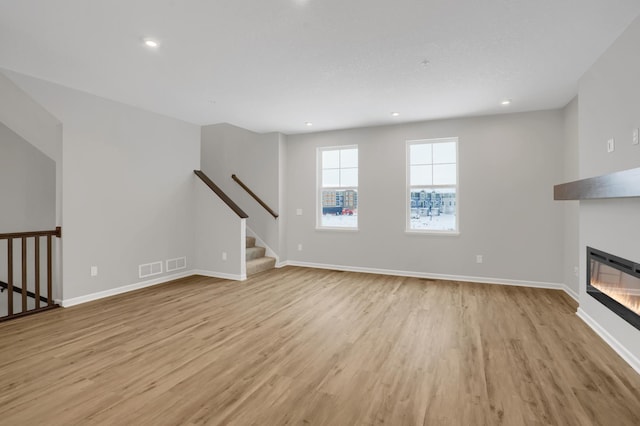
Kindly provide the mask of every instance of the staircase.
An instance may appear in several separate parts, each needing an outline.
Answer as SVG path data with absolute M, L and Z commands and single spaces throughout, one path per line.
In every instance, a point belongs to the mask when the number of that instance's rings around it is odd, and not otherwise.
M 253 237 L 246 237 L 246 275 L 249 276 L 271 269 L 275 268 L 276 258 L 265 256 L 266 249 L 263 247 L 255 246 L 256 239 Z

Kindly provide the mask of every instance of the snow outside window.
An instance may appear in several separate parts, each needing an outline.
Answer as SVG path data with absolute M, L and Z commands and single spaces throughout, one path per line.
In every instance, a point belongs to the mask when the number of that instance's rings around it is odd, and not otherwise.
M 317 154 L 318 160 L 318 200 L 317 223 L 318 228 L 348 229 L 355 230 L 358 224 L 358 146 L 349 146 L 322 148 L 318 148 Z
M 458 234 L 458 191 L 457 138 L 446 138 L 442 139 L 434 139 L 407 141 L 407 223 L 406 227 L 408 232 L 441 233 Z

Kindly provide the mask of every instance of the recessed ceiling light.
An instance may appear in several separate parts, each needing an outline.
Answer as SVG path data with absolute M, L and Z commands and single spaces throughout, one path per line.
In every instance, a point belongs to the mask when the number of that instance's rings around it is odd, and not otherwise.
M 398 112 L 391 112 L 391 114 L 393 117 L 397 117 L 401 114 Z
M 305 122 L 305 125 L 310 127 L 311 126 L 314 124 L 311 122 Z
M 430 63 L 430 61 L 425 59 L 426 60 L 424 60 L 420 63 L 423 67 L 427 67 Z
M 510 99 L 506 99 L 501 102 L 501 105 L 506 106 L 511 104 L 511 100 Z
M 143 39 L 145 46 L 152 48 L 156 48 L 160 45 L 159 44 L 156 40 L 148 38 Z

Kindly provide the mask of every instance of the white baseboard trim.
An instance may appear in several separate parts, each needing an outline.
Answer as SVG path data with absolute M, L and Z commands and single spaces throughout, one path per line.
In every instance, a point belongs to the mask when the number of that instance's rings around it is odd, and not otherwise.
M 562 290 L 571 297 L 577 302 L 579 302 L 579 294 L 565 284 L 564 283 Z
M 482 277 L 465 276 L 441 274 L 427 273 L 411 271 L 403 271 L 363 267 L 345 266 L 294 261 L 282 262 L 281 266 L 295 266 L 312 268 L 376 274 L 383 275 L 399 276 L 421 278 L 467 282 L 493 284 L 517 286 L 561 290 L 565 290 L 565 284 L 543 282 L 516 280 Z
M 62 307 L 69 307 L 84 303 L 124 293 L 152 286 L 160 284 L 177 279 L 189 276 L 194 275 L 194 271 L 184 271 L 180 273 L 169 275 L 150 280 L 144 281 L 129 285 L 119 287 L 90 294 L 73 298 L 59 300 Z
M 196 275 L 200 275 L 208 277 L 240 281 L 246 280 L 246 275 L 240 275 L 201 270 L 190 270 L 179 273 L 165 276 L 150 280 L 140 282 L 103 291 L 73 298 L 59 300 L 58 303 L 63 307 L 69 307 L 84 303 L 120 294 L 148 287 L 160 284 L 185 277 Z
M 231 274 L 212 271 L 202 270 L 192 270 L 190 275 L 200 275 L 213 278 L 218 278 L 236 281 L 243 281 L 247 279 L 246 274 Z
M 577 315 L 580 318 L 592 329 L 613 349 L 640 375 L 640 359 L 633 354 L 598 323 L 581 308 L 578 308 Z

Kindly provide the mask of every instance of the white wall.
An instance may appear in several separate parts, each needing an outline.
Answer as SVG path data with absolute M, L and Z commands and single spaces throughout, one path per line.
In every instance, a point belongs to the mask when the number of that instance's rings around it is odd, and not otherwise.
M 278 210 L 279 216 L 278 220 L 279 228 L 279 260 L 282 264 L 288 258 L 287 241 L 287 231 L 288 225 L 287 196 L 287 149 L 286 136 L 281 134 L 280 133 L 278 142 L 279 156 L 279 165 L 278 178 L 279 182 L 278 186 L 279 198 L 279 203 Z
M 5 70 L 0 70 L 0 122 L 42 153 L 54 161 L 55 165 L 55 218 L 53 225 L 61 225 L 62 221 L 62 125 L 52 114 L 35 101 L 4 74 Z M 56 238 L 54 242 L 54 271 L 53 284 L 55 297 L 59 297 L 61 292 L 62 270 L 61 261 L 62 241 Z M 42 224 L 49 225 L 51 221 L 43 219 Z M 41 224 L 34 221 L 30 224 L 34 226 Z
M 9 72 L 0 68 L 0 121 L 56 162 L 61 161 L 62 153 L 61 123 L 53 115 L 40 105 L 4 74 Z
M 245 251 L 246 219 L 242 219 L 232 210 L 194 174 L 193 177 L 196 190 L 194 207 L 195 215 L 194 241 L 195 249 L 195 258 L 194 267 L 200 274 L 231 279 L 241 280 L 246 278 Z M 227 260 L 223 259 L 224 252 Z
M 10 78 L 63 123 L 63 212 L 63 270 L 64 300 L 74 298 L 141 282 L 137 272 L 139 264 L 186 256 L 188 269 L 192 268 L 193 256 L 194 215 L 193 208 L 195 204 L 193 170 L 199 168 L 200 127 L 194 125 L 15 73 L 8 73 Z M 92 265 L 98 266 L 100 275 L 91 278 L 89 272 Z
M 56 218 L 56 166 L 55 162 L 0 122 L 0 203 L 1 207 L 0 222 L 0 233 L 51 230 L 55 228 Z M 21 250 L 22 244 L 19 239 L 14 241 L 14 280 L 13 284 L 23 288 L 25 281 L 20 271 L 22 259 Z M 34 270 L 34 239 L 30 238 L 27 242 L 27 259 L 28 269 L 26 282 L 28 290 L 35 291 Z M 8 283 L 7 262 L 7 242 L 3 240 L 0 243 L 0 281 Z M 46 252 L 45 239 L 41 239 L 42 246 L 40 259 L 41 273 L 41 282 L 46 283 Z M 4 304 L 4 299 L 0 299 L 0 305 Z M 46 284 L 40 289 L 46 289 Z
M 640 87 L 639 83 L 640 69 L 640 56 L 637 49 L 640 44 L 640 18 L 638 18 L 580 80 L 579 93 L 580 175 L 584 178 L 632 168 L 640 167 L 640 145 L 632 145 L 632 129 L 640 127 Z M 640 331 L 634 328 L 586 293 L 586 246 L 590 246 L 636 262 L 640 262 L 640 252 L 637 245 L 640 240 L 640 228 L 637 224 L 640 210 L 640 199 L 589 200 L 580 202 L 580 309 L 628 351 L 636 361 L 635 367 L 640 372 Z M 610 138 L 615 138 L 615 151 L 607 154 L 606 141 Z
M 577 299 L 579 292 L 579 287 L 578 276 L 575 272 L 575 268 L 579 268 L 579 201 L 557 201 L 563 205 L 564 211 L 564 282 L 568 290 L 573 297 Z M 563 182 L 569 182 L 579 179 L 579 168 L 578 159 L 579 143 L 578 120 L 579 115 L 578 106 L 578 99 L 576 96 L 564 109 L 564 139 L 565 143 L 564 148 Z
M 44 154 L 5 125 L 0 122 L 0 192 L 2 211 L 0 218 L 0 233 L 33 231 L 54 229 L 56 225 L 56 162 Z
M 51 159 L 56 163 L 56 223 L 61 224 L 62 182 L 62 126 L 60 122 L 6 76 L 7 70 L 0 70 L 0 121 Z
M 279 185 L 281 135 L 277 133 L 259 134 L 228 124 L 218 124 L 202 127 L 201 168 L 248 216 L 247 225 L 253 231 L 277 254 L 280 250 L 281 219 L 275 219 L 237 184 L 230 178 L 234 173 L 257 195 L 279 215 L 280 197 Z
M 553 185 L 562 181 L 564 122 L 563 110 L 436 121 L 289 136 L 287 140 L 287 213 L 289 218 L 287 230 L 288 257 L 290 261 L 388 270 L 557 284 L 563 283 L 563 206 L 553 201 Z M 410 235 L 405 233 L 405 140 L 459 136 L 459 214 L 460 236 Z M 352 144 L 359 145 L 359 230 L 354 232 L 315 230 L 316 188 L 316 147 Z M 484 256 L 484 264 L 476 264 L 476 253 Z M 303 216 L 294 215 L 297 208 L 303 209 Z M 299 243 L 303 244 L 303 251 L 296 250 Z

